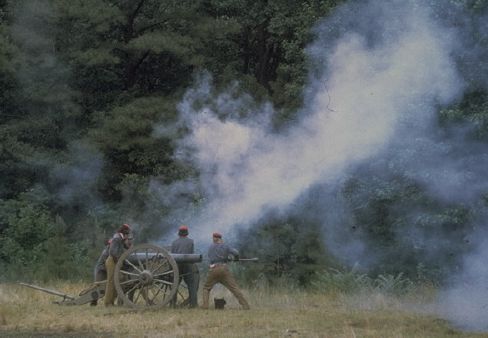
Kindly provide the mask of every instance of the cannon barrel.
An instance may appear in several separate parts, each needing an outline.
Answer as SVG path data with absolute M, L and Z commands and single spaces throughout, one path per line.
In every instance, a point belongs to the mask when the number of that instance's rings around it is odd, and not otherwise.
M 171 254 L 171 256 L 175 259 L 176 263 L 197 263 L 202 262 L 202 255 L 200 254 Z
M 202 262 L 202 255 L 200 254 L 176 254 L 172 253 L 171 256 L 175 261 L 177 263 L 197 263 Z M 159 255 L 159 254 L 151 252 L 145 253 L 136 252 L 136 253 L 131 254 L 128 258 L 131 263 L 135 263 L 138 261 L 143 261 L 147 259 L 149 259 L 150 260 Z

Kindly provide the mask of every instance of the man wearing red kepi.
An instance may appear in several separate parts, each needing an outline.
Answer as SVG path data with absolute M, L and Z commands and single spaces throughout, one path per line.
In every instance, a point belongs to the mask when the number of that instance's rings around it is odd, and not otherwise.
M 227 265 L 228 257 L 233 256 L 234 260 L 239 260 L 239 254 L 237 250 L 223 243 L 222 235 L 216 231 L 213 235 L 213 242 L 208 251 L 208 256 L 210 263 L 210 265 L 206 281 L 203 287 L 203 300 L 202 309 L 208 309 L 209 305 L 209 296 L 211 290 L 215 284 L 220 283 L 226 287 L 236 297 L 243 309 L 248 310 L 250 307 L 239 288 L 233 276 L 229 270 Z
M 198 306 L 197 298 L 199 281 L 199 273 L 197 265 L 193 263 L 178 263 L 178 269 L 180 273 L 180 280 L 183 279 L 188 287 L 189 299 L 189 307 L 193 308 Z M 185 225 L 181 225 L 178 230 L 178 238 L 172 242 L 171 249 L 171 253 L 180 254 L 194 254 L 194 240 L 188 237 L 189 233 L 188 227 Z M 176 300 L 176 295 L 171 304 L 175 305 Z

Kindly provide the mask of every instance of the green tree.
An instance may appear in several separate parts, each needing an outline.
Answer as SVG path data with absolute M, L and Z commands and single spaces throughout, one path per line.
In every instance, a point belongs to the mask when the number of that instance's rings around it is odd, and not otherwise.
M 283 220 L 272 220 L 247 232 L 242 232 L 238 237 L 242 254 L 251 257 L 259 257 L 259 263 L 247 267 L 247 278 L 250 282 L 262 275 L 272 283 L 282 278 L 288 279 L 301 286 L 307 286 L 311 280 L 316 271 L 322 270 L 334 262 L 327 253 L 322 240 L 320 224 L 304 216 L 296 216 Z
M 195 49 L 199 44 L 195 36 L 194 26 L 200 19 L 196 12 L 198 1 L 162 1 L 149 0 L 127 1 L 94 0 L 65 2 L 56 0 L 56 7 L 61 14 L 60 25 L 64 33 L 59 35 L 59 43 L 66 48 L 63 53 L 66 60 L 72 67 L 76 81 L 75 86 L 83 91 L 84 105 L 89 111 L 104 110 L 117 100 L 119 104 L 135 97 L 149 95 L 156 93 L 169 94 L 180 86 L 187 84 L 195 66 L 199 64 L 199 54 Z
M 486 142 L 488 141 L 488 94 L 486 91 L 478 90 L 467 93 L 459 104 L 441 110 L 439 114 L 439 119 L 442 126 L 446 128 L 462 123 L 467 123 L 473 127 L 469 135 L 470 138 L 477 141 Z
M 351 238 L 366 242 L 370 256 L 376 260 L 370 271 L 374 275 L 387 272 L 395 274 L 404 273 L 411 278 L 416 278 L 418 266 L 422 265 L 433 271 L 437 271 L 436 279 L 444 278 L 445 274 L 456 269 L 460 263 L 459 258 L 471 248 L 464 240 L 472 229 L 474 219 L 470 207 L 454 203 L 444 203 L 429 195 L 420 184 L 399 174 L 387 175 L 366 174 L 363 172 L 347 181 L 342 190 L 348 209 L 352 211 L 352 220 L 346 227 Z
M 128 174 L 136 174 L 142 177 L 158 177 L 167 183 L 179 177 L 172 159 L 173 145 L 171 139 L 164 137 L 155 137 L 154 127 L 156 123 L 167 124 L 174 123 L 176 116 L 176 110 L 174 101 L 164 97 L 145 97 L 133 101 L 125 105 L 115 107 L 110 111 L 96 116 L 97 128 L 93 128 L 89 134 L 91 139 L 106 156 L 107 163 L 104 173 L 107 184 L 104 188 L 107 196 L 115 194 L 116 199 L 120 197 L 115 190 L 116 185 Z
M 44 191 L 33 190 L 33 191 L 21 194 L 19 200 L 0 200 L 0 263 L 6 276 L 14 276 L 25 273 L 27 276 L 31 276 L 30 272 L 41 264 L 45 262 L 46 250 L 46 243 L 53 234 L 53 221 L 46 203 L 46 196 Z
M 66 147 L 69 139 L 75 138 L 79 131 L 76 126 L 80 111 L 74 99 L 77 93 L 68 86 L 69 76 L 68 68 L 57 58 L 55 51 L 55 16 L 48 5 L 41 5 L 36 1 L 12 2 L 8 7 L 8 26 L 3 28 L 0 40 L 8 47 L 2 50 L 2 55 L 6 56 L 5 61 L 1 63 L 1 78 L 8 79 L 5 92 L 8 97 L 1 99 L 7 110 L 1 112 L 7 117 L 0 122 L 1 156 L 5 167 L 6 176 L 2 176 L 2 186 L 6 186 L 5 193 L 8 198 L 28 188 L 47 175 L 50 166 L 55 163 L 58 152 Z
M 286 119 L 291 112 L 302 105 L 302 92 L 306 81 L 307 69 L 307 62 L 304 49 L 313 39 L 312 27 L 342 1 L 320 0 L 290 1 L 267 0 L 251 1 L 217 0 L 209 0 L 203 2 L 202 6 L 206 13 L 219 20 L 225 20 L 232 23 L 232 31 L 229 32 L 228 39 L 214 41 L 213 44 L 223 44 L 222 49 L 227 53 L 217 54 L 216 60 L 222 64 L 231 65 L 234 69 L 230 72 L 235 78 L 238 74 L 252 75 L 257 83 L 265 88 L 269 93 L 274 103 L 280 108 L 287 108 L 281 119 Z M 233 45 L 228 44 L 233 41 Z

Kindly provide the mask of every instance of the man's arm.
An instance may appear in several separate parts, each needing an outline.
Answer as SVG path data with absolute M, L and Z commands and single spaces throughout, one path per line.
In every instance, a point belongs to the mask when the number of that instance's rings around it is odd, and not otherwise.
M 113 259 L 116 264 L 119 257 L 120 257 L 123 251 L 123 243 L 121 238 L 119 237 L 117 237 L 113 239 L 110 245 L 109 251 L 109 255 L 112 256 Z
M 229 251 L 232 256 L 233 256 L 233 260 L 239 260 L 239 251 L 237 249 L 230 247 L 229 246 Z

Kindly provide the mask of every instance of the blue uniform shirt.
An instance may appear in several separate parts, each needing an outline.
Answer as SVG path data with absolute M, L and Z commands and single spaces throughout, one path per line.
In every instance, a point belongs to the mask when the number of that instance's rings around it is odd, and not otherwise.
M 239 254 L 237 250 L 223 243 L 214 243 L 209 247 L 208 252 L 208 257 L 210 261 L 210 264 L 220 263 L 224 263 L 228 261 L 228 256 L 231 255 L 235 256 Z

